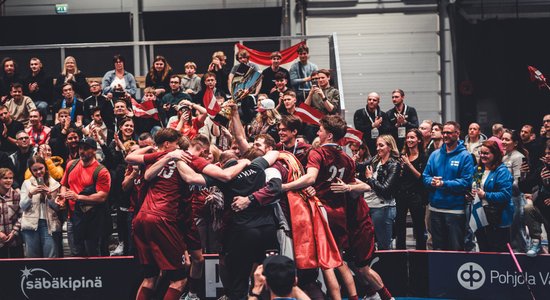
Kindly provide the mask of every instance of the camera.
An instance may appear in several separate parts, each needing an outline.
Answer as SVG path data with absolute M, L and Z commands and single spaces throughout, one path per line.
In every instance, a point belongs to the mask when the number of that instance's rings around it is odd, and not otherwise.
M 312 79 L 311 81 L 312 87 L 318 87 L 318 80 L 316 79 Z

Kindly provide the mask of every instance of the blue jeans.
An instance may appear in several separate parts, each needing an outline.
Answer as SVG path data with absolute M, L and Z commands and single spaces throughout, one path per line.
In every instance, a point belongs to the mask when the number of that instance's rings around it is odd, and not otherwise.
M 22 230 L 21 232 L 25 246 L 24 245 L 25 253 L 25 257 L 30 258 L 51 258 L 58 257 L 58 250 L 55 242 L 52 235 L 49 234 L 48 231 L 47 223 L 45 219 L 40 219 L 38 222 L 38 226 L 37 230 Z
M 396 215 L 396 206 L 386 206 L 379 208 L 370 208 L 370 215 L 372 219 L 374 227 L 375 234 L 377 245 L 377 250 L 387 250 L 391 249 L 391 245 L 393 229 L 393 225 Z
M 514 208 L 513 221 L 511 227 L 511 245 L 516 251 L 521 252 L 526 252 L 529 244 L 529 236 L 527 235 L 524 214 L 525 200 L 523 194 L 519 194 L 521 195 L 511 197 L 514 204 Z
M 430 216 L 431 230 L 433 246 L 433 250 L 443 250 L 464 251 L 464 245 L 466 229 L 466 218 L 465 214 L 440 213 L 442 212 L 431 211 Z

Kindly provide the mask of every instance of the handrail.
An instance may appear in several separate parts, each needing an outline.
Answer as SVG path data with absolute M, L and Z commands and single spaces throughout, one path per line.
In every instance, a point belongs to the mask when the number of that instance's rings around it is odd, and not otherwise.
M 11 50 L 21 50 L 44 49 L 75 48 L 86 48 L 109 47 L 134 46 L 147 46 L 152 45 L 156 46 L 161 45 L 184 44 L 218 43 L 241 41 L 255 41 L 253 42 L 264 41 L 291 40 L 296 39 L 323 38 L 329 38 L 333 35 L 299 35 L 297 36 L 288 36 L 266 37 L 244 37 L 226 38 L 204 39 L 182 40 L 171 40 L 149 41 L 123 42 L 108 42 L 86 43 L 49 44 L 31 45 L 9 46 L 0 46 L 0 51 Z

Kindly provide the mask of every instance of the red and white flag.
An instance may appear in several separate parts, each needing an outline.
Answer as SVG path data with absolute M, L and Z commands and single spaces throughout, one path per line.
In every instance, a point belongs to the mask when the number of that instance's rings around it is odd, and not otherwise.
M 209 116 L 209 117 L 214 118 L 218 113 L 221 109 L 220 105 L 219 105 L 213 92 L 213 90 L 207 88 L 205 91 L 203 98 L 203 104 L 206 109 Z
M 135 99 L 131 98 L 131 100 L 133 111 L 135 116 L 141 118 L 152 118 L 156 120 L 159 120 L 158 111 L 155 105 L 155 101 L 145 101 L 141 103 L 138 103 Z
M 234 47 L 235 55 L 237 54 L 239 50 L 244 49 L 249 52 L 249 61 L 257 64 L 260 69 L 260 72 L 271 65 L 271 52 L 267 52 L 255 50 L 247 47 L 237 42 Z M 280 66 L 288 70 L 289 70 L 291 65 L 298 59 L 297 49 L 306 42 L 301 42 L 288 48 L 278 51 L 282 54 Z M 239 63 L 236 59 L 234 65 Z
M 350 143 L 355 143 L 360 144 L 362 143 L 363 133 L 360 131 L 351 127 L 347 127 L 346 135 L 340 141 L 340 145 L 344 146 Z
M 324 115 L 324 114 L 318 110 L 304 103 L 301 103 L 297 108 L 296 106 L 295 116 L 299 117 L 303 122 L 312 125 L 319 125 L 320 118 L 321 119 Z

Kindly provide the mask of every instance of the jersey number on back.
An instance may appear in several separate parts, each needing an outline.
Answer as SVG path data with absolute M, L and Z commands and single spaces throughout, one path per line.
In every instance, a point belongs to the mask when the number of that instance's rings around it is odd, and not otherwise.
M 330 182 L 333 181 L 338 175 L 338 178 L 342 179 L 344 175 L 345 169 L 344 167 L 343 167 L 339 169 L 335 166 L 333 165 L 329 167 L 329 172 L 331 175 L 329 179 L 326 180 Z

